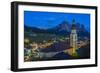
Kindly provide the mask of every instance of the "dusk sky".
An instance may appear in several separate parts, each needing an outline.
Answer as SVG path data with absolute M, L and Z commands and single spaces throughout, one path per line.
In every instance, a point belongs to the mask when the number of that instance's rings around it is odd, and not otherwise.
M 88 31 L 90 31 L 90 14 L 86 14 L 72 13 L 67 13 L 53 12 L 40 12 L 28 11 L 24 11 L 24 24 L 28 26 L 42 28 L 42 29 L 46 29 L 54 27 L 61 23 L 62 21 L 66 21 L 70 23 L 71 24 L 73 19 L 75 19 L 76 23 L 78 23 L 83 24 Z

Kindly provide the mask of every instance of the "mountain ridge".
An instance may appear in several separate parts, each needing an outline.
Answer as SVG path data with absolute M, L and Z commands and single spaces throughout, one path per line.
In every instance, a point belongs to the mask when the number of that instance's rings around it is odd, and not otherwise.
M 71 29 L 72 24 L 70 24 L 66 21 L 63 21 L 63 22 L 52 28 L 47 29 L 43 29 L 36 27 L 32 27 L 25 25 L 24 26 L 24 31 L 26 31 L 38 33 L 50 33 L 58 35 L 62 35 L 67 36 L 65 35 L 70 35 Z M 79 23 L 76 23 L 76 28 L 78 36 L 82 37 L 86 37 L 90 38 L 90 33 L 86 30 L 85 26 Z

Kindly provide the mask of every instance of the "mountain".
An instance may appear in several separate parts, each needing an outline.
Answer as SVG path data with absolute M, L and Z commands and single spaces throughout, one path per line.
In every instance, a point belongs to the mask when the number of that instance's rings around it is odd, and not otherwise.
M 52 29 L 57 29 L 57 31 L 65 31 L 70 32 L 70 27 L 71 27 L 69 23 L 66 21 L 61 22 L 63 23 L 57 24 L 59 25 L 55 27 Z
M 67 21 L 63 21 L 62 23 L 58 24 L 59 25 L 53 28 L 48 30 L 54 30 L 55 32 L 55 34 L 61 35 L 65 35 L 65 36 L 70 34 L 70 30 L 71 26 L 70 25 Z
M 69 22 L 64 21 L 63 22 L 52 28 L 48 29 L 42 29 L 35 27 L 26 26 L 25 24 L 24 28 L 25 30 L 24 31 L 34 32 L 39 33 L 43 33 L 41 32 L 46 33 L 51 33 L 59 35 L 68 35 L 70 31 L 70 24 L 67 23 Z
M 90 34 L 89 31 L 86 30 L 84 25 L 79 23 L 76 24 L 77 29 L 76 27 L 78 36 L 82 38 L 83 37 L 85 37 L 90 38 Z
M 66 21 L 64 21 L 62 22 L 56 26 L 52 28 L 46 29 L 42 29 L 35 27 L 30 27 L 25 25 L 24 27 L 24 31 L 32 32 L 39 33 L 49 33 L 59 35 L 69 36 L 71 31 L 71 26 L 73 26 Z M 84 38 L 82 37 L 86 37 L 90 38 L 90 34 L 85 28 L 85 26 L 79 23 L 76 23 L 76 28 L 78 35 L 78 36 Z
M 45 29 L 41 29 L 36 27 L 29 27 L 31 26 L 24 25 L 24 30 L 25 32 L 29 32 L 42 33 L 50 33 L 53 32 Z

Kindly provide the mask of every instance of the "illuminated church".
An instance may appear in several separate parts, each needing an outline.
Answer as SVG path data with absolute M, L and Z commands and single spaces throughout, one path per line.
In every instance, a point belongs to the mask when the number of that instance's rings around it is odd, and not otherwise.
M 73 20 L 72 23 L 71 31 L 70 36 L 70 46 L 72 49 L 72 54 L 75 54 L 77 49 L 77 33 L 75 20 Z

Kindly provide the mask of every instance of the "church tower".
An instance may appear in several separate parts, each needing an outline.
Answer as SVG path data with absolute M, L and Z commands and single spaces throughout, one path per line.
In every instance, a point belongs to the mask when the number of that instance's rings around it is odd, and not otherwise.
M 70 36 L 70 46 L 72 49 L 72 54 L 75 54 L 77 49 L 77 37 L 76 24 L 74 19 L 72 22 L 72 24 Z

